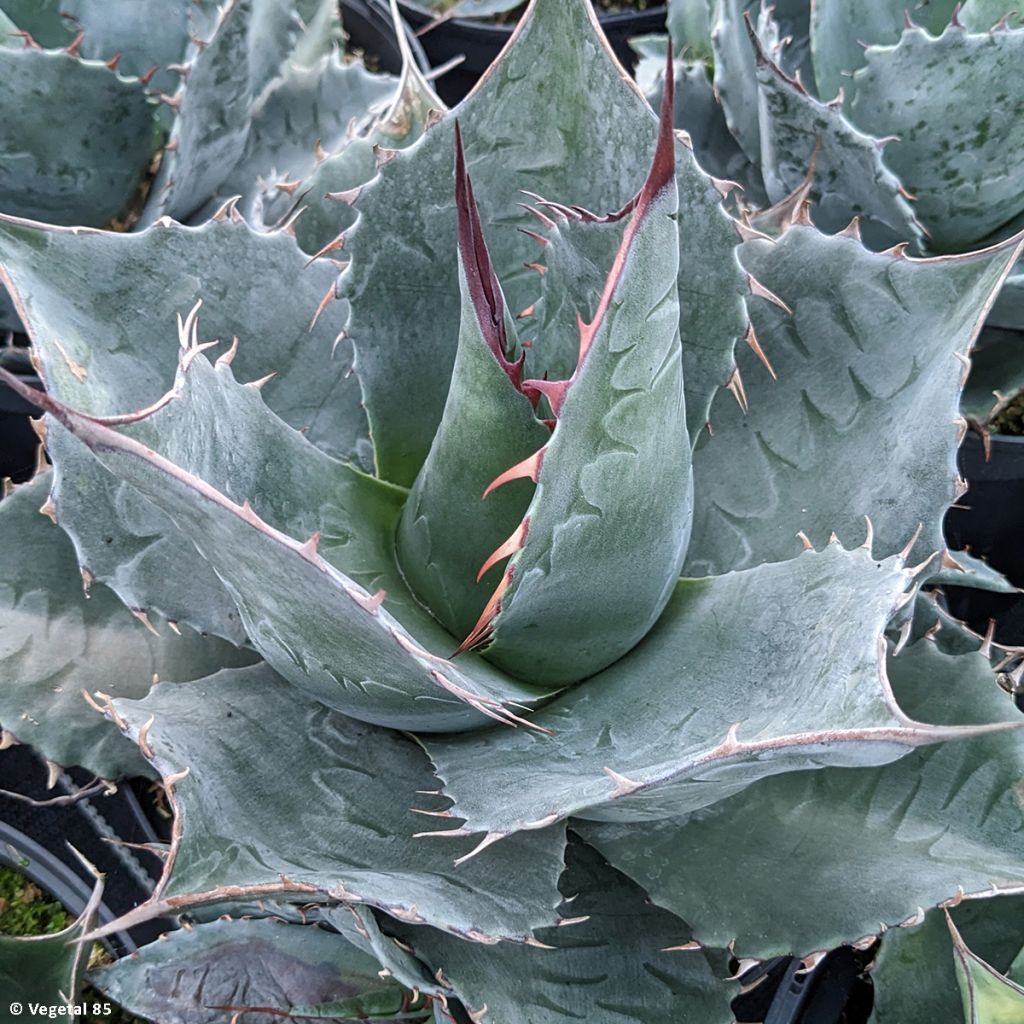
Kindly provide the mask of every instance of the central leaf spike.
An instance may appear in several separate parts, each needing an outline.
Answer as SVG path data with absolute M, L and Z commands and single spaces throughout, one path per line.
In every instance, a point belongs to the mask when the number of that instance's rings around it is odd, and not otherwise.
M 472 182 L 467 171 L 460 124 L 456 121 L 455 130 L 456 156 L 455 168 L 459 258 L 465 271 L 466 286 L 484 339 L 499 364 L 517 390 L 521 390 L 522 367 L 525 358 L 522 354 L 514 363 L 508 359 L 508 327 L 505 303 L 488 251 L 473 190 Z
M 403 574 L 418 597 L 455 637 L 464 636 L 478 618 L 493 586 L 481 567 L 493 551 L 522 524 L 532 489 L 524 485 L 509 488 L 485 503 L 481 497 L 488 484 L 508 465 L 531 458 L 550 435 L 548 429 L 534 416 L 537 392 L 525 393 L 522 384 L 523 356 L 511 350 L 517 345 L 515 328 L 490 258 L 463 147 L 461 131 L 455 127 L 455 192 L 457 212 L 457 251 L 461 297 L 461 320 L 455 365 L 442 420 L 429 453 L 403 509 L 397 537 L 397 551 Z
M 672 79 L 669 73 L 662 103 L 658 140 L 650 171 L 636 198 L 623 209 L 629 220 L 588 322 L 578 316 L 579 347 L 575 370 L 566 380 L 523 380 L 522 391 L 535 398 L 545 397 L 555 418 L 551 436 L 528 456 L 506 464 L 481 492 L 490 503 L 520 480 L 532 480 L 537 486 L 528 510 L 481 564 L 484 574 L 506 557 L 510 558 L 500 581 L 456 653 L 476 648 L 505 670 L 537 683 L 562 684 L 583 679 L 618 659 L 644 636 L 658 618 L 677 578 L 688 541 L 692 512 L 692 486 L 679 337 L 677 196 Z

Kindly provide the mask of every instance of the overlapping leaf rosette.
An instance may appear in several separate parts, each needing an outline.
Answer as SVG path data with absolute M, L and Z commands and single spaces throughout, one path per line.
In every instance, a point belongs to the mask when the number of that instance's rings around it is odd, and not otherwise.
M 773 5 L 755 0 L 669 0 L 669 25 L 676 49 L 677 124 L 691 132 L 698 159 L 705 170 L 743 185 L 738 204 L 754 227 L 774 235 L 794 221 L 812 222 L 825 232 L 851 231 L 873 249 L 906 244 L 916 254 L 965 253 L 1007 239 L 1024 226 L 1024 86 L 1019 70 L 1024 52 L 1024 13 L 1018 0 L 885 0 L 862 5 L 839 0 L 781 0 Z M 1024 386 L 1024 268 L 1018 263 L 1004 284 L 971 357 L 972 372 L 960 403 L 964 414 L 981 434 Z M 652 97 L 661 90 L 665 39 L 651 36 L 634 44 L 644 57 L 637 76 Z
M 5 570 L 0 623 L 4 735 L 103 776 L 158 772 L 176 813 L 162 881 L 150 902 L 92 936 L 157 916 L 184 915 L 193 924 L 98 975 L 95 982 L 139 1014 L 211 1022 L 245 1009 L 352 1018 L 495 1022 L 732 1021 L 730 966 L 790 952 L 811 962 L 841 943 L 896 949 L 924 909 L 993 896 L 1019 912 L 1024 886 L 1021 719 L 1006 691 L 1020 683 L 1019 657 L 949 619 L 923 585 L 992 575 L 943 547 L 941 516 L 965 490 L 955 468 L 963 361 L 1022 244 L 1016 238 L 967 256 L 915 259 L 796 223 L 771 238 L 725 212 L 726 185 L 700 171 L 687 138 L 673 130 L 671 87 L 657 118 L 610 54 L 586 0 L 533 0 L 507 50 L 460 108 L 428 117 L 407 149 L 377 153 L 377 174 L 337 190 L 358 218 L 318 205 L 315 231 L 260 232 L 229 218 L 186 229 L 166 220 L 131 236 L 48 228 L 7 218 L 0 226 L 0 257 L 47 382 L 45 437 L 55 467 L 0 505 Z M 882 998 L 900 999 L 909 984 L 897 955 Z

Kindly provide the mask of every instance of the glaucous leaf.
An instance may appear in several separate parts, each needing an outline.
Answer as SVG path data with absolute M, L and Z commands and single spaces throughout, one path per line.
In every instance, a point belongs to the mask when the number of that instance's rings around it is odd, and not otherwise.
M 469 853 L 474 843 L 453 836 L 438 842 L 435 832 L 451 833 L 449 817 L 418 817 L 412 808 L 439 801 L 423 792 L 437 787 L 426 754 L 409 738 L 357 722 L 299 694 L 265 666 L 221 672 L 203 681 L 155 687 L 143 701 L 115 701 L 109 714 L 143 745 L 168 786 L 177 821 L 165 875 L 151 900 L 92 934 L 96 937 L 141 921 L 209 903 L 274 896 L 301 902 L 320 894 L 342 903 L 369 903 L 404 921 L 434 925 L 472 942 L 532 941 L 532 929 L 557 923 L 557 880 L 562 870 L 565 834 L 560 826 L 518 838 L 504 847 L 456 867 L 451 853 Z
M 255 656 L 216 639 L 201 636 L 186 627 L 177 634 L 165 628 L 158 634 L 145 628 L 111 592 L 98 583 L 85 592 L 74 549 L 66 535 L 39 511 L 49 492 L 49 474 L 42 474 L 0 503 L 0 718 L 5 732 L 30 745 L 46 759 L 65 766 L 79 765 L 105 779 L 152 773 L 136 748 L 86 702 L 83 694 L 102 690 L 116 697 L 144 697 L 154 678 L 198 679 L 224 667 L 250 664 Z
M 574 814 L 601 820 L 655 821 L 712 806 L 767 775 L 819 767 L 883 764 L 949 736 L 972 735 L 973 728 L 948 730 L 913 722 L 898 708 L 885 682 L 879 644 L 894 606 L 905 600 L 909 574 L 894 557 L 880 562 L 863 549 L 847 552 L 832 544 L 823 551 L 711 579 L 681 581 L 657 625 L 636 649 L 606 670 L 554 699 L 531 719 L 554 735 L 508 730 L 424 741 L 457 814 L 495 839 Z
M 704 943 L 725 945 L 735 939 L 736 956 L 768 957 L 787 953 L 799 956 L 875 934 L 882 925 L 892 926 L 963 891 L 974 893 L 1003 888 L 1020 891 L 1024 881 L 1024 860 L 1018 839 L 1024 820 L 1020 791 L 1024 770 L 1023 718 L 997 684 L 988 658 L 978 654 L 946 656 L 926 638 L 888 661 L 888 672 L 900 705 L 922 722 L 1002 723 L 993 727 L 977 726 L 975 738 L 923 748 L 880 768 L 825 767 L 766 778 L 736 796 L 696 815 L 651 825 L 642 837 L 620 825 L 580 826 L 584 836 L 617 867 L 646 888 L 655 903 L 687 918 Z M 734 884 L 721 886 L 719 871 L 726 861 Z M 765 851 L 779 851 L 765 872 Z
M 310 332 L 307 315 L 334 278 L 330 266 L 304 266 L 304 256 L 287 233 L 260 234 L 230 217 L 190 229 L 167 221 L 134 234 L 63 230 L 7 220 L 0 223 L 0 264 L 30 333 L 49 394 L 94 415 L 124 414 L 157 402 L 172 384 L 181 351 L 173 327 L 175 320 L 204 298 L 203 327 L 216 339 L 241 338 L 233 367 L 242 380 L 255 380 L 276 373 L 266 396 L 271 409 L 324 451 L 363 465 L 373 462 L 358 385 L 344 350 L 332 356 L 330 328 L 319 322 Z M 95 578 L 111 586 L 129 607 L 154 610 L 168 618 L 238 642 L 243 636 L 234 605 L 211 569 L 195 556 L 191 543 L 163 513 L 101 467 L 89 452 L 55 424 L 48 441 L 56 469 L 54 497 L 59 522 L 73 537 L 81 562 Z M 240 267 L 255 285 L 238 296 Z
M 89 974 L 89 982 L 131 1014 L 171 1024 L 217 1024 L 246 1007 L 271 1009 L 275 1013 L 246 1012 L 242 1018 L 252 1024 L 274 1024 L 291 1009 L 337 1000 L 346 1011 L 332 1015 L 346 1020 L 365 1019 L 379 1007 L 400 1007 L 405 991 L 395 980 L 379 977 L 380 964 L 337 933 L 315 925 L 288 924 L 271 919 L 255 920 L 226 919 L 171 932 L 135 952 Z M 376 1013 L 372 1020 L 392 1019 Z
M 738 351 L 738 366 L 748 385 L 749 411 L 742 410 L 731 394 L 720 393 L 711 411 L 712 435 L 702 438 L 694 454 L 696 512 L 686 574 L 718 573 L 792 556 L 803 549 L 798 530 L 821 546 L 833 531 L 847 544 L 861 537 L 865 515 L 873 522 L 877 551 L 884 556 L 903 547 L 921 523 L 924 529 L 914 549 L 922 558 L 945 548 L 940 523 L 947 507 L 959 495 L 955 452 L 965 426 L 957 408 L 966 357 L 992 299 L 1020 248 L 1017 241 L 964 257 L 912 260 L 896 252 L 870 253 L 853 237 L 823 236 L 811 227 L 796 225 L 777 241 L 755 240 L 744 244 L 740 258 L 750 272 L 792 308 L 792 314 L 763 299 L 751 300 L 752 325 L 779 378 L 770 382 L 750 351 Z
M 898 136 L 886 149 L 885 161 L 915 198 L 914 211 L 928 233 L 930 246 L 937 252 L 962 252 L 1007 224 L 1024 211 L 1024 77 L 1018 73 L 1024 58 L 1024 29 L 971 34 L 952 24 L 937 39 L 921 29 L 906 30 L 895 47 L 870 47 L 865 53 L 867 66 L 855 76 L 856 93 L 846 108 L 857 127 L 878 137 Z
M 585 1021 L 589 1024 L 660 1024 L 668 1020 L 682 1024 L 729 1024 L 734 1019 L 728 1005 L 734 987 L 716 976 L 702 949 L 691 941 L 691 933 L 686 923 L 653 905 L 636 885 L 609 866 L 594 850 L 577 841 L 567 845 L 566 870 L 560 882 L 566 926 L 540 930 L 541 949 L 503 943 L 496 946 L 469 945 L 432 928 L 398 927 L 398 935 L 429 965 L 440 972 L 479 1024 L 566 1024 L 571 1021 Z
M 153 115 L 153 104 L 139 80 L 124 78 L 99 63 L 84 62 L 69 53 L 0 47 L 0 108 L 6 112 L 0 123 L 0 211 L 55 224 L 106 226 L 130 209 L 159 142 L 159 130 Z

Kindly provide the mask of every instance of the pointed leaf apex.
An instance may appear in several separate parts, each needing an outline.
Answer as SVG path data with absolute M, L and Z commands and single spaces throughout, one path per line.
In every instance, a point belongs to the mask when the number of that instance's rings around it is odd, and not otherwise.
M 458 250 L 465 273 L 469 295 L 480 329 L 491 352 L 515 388 L 521 390 L 521 361 L 513 362 L 507 358 L 508 344 L 505 320 L 505 303 L 486 243 L 470 176 L 467 170 L 460 126 L 456 120 L 455 131 L 455 189 L 458 229 Z

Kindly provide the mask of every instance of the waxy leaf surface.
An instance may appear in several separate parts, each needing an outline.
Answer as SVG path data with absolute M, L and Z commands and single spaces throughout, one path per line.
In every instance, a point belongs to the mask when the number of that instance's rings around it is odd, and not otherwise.
M 204 681 L 156 687 L 143 702 L 116 701 L 116 710 L 134 737 L 152 716 L 145 738 L 164 779 L 189 770 L 171 784 L 178 820 L 167 872 L 153 899 L 123 918 L 121 924 L 224 899 L 280 895 L 302 902 L 319 893 L 341 902 L 368 903 L 408 922 L 428 923 L 473 941 L 527 940 L 533 928 L 557 923 L 557 880 L 562 868 L 565 835 L 561 827 L 535 833 L 455 867 L 452 858 L 473 849 L 469 839 L 437 839 L 428 833 L 447 830 L 448 819 L 420 817 L 410 809 L 440 800 L 419 793 L 436 787 L 426 756 L 410 739 L 357 722 L 299 694 L 265 666 L 223 672 Z
M 683 1024 L 732 1024 L 728 1002 L 734 988 L 717 977 L 701 948 L 681 949 L 692 938 L 685 922 L 650 904 L 642 890 L 608 865 L 594 850 L 577 841 L 568 844 L 565 873 L 560 882 L 565 917 L 585 920 L 539 931 L 537 938 L 551 949 L 538 949 L 504 943 L 497 946 L 468 946 L 437 930 L 420 927 L 401 927 L 399 936 L 434 969 L 439 969 L 479 1024 L 564 1024 L 585 1019 L 589 1024 L 661 1024 L 668 1019 Z
M 284 234 L 258 234 L 244 225 L 225 220 L 194 229 L 170 224 L 131 234 L 65 231 L 6 221 L 0 224 L 0 265 L 20 307 L 50 394 L 93 415 L 125 414 L 155 402 L 172 386 L 180 351 L 173 324 L 203 298 L 203 334 L 229 344 L 236 335 L 241 341 L 232 368 L 242 381 L 277 373 L 266 396 L 272 410 L 326 452 L 364 465 L 372 462 L 358 383 L 343 349 L 332 356 L 330 327 L 320 322 L 310 333 L 308 316 L 334 277 L 330 266 L 302 267 L 305 262 L 293 239 Z M 55 499 L 59 523 L 73 536 L 81 563 L 99 580 L 111 586 L 129 607 L 151 609 L 169 618 L 236 641 L 243 637 L 234 606 L 213 572 L 194 555 L 191 543 L 160 511 L 102 468 L 84 448 L 56 426 L 48 442 L 56 466 Z M 237 284 L 240 266 L 257 284 L 240 301 Z
M 157 637 L 145 628 L 117 598 L 101 584 L 93 585 L 87 599 L 73 546 L 64 533 L 39 511 L 51 487 L 48 474 L 43 474 L 0 503 L 0 720 L 5 730 L 52 762 L 66 766 L 79 765 L 107 780 L 152 772 L 135 747 L 85 701 L 82 693 L 100 690 L 117 697 L 141 697 L 147 693 L 154 677 L 181 679 L 200 678 L 223 667 L 250 664 L 255 656 L 214 638 L 203 637 L 186 628 L 178 636 L 164 626 Z
M 86 63 L 69 54 L 32 49 L 16 50 L 0 46 L 0 108 L 5 112 L 0 122 L 0 212 L 57 224 L 105 226 L 129 210 L 160 140 L 152 105 L 140 81 L 123 78 L 98 63 Z
M 281 1010 L 335 1000 L 351 1000 L 353 1012 L 344 1016 L 356 1019 L 356 1009 L 372 1010 L 378 1003 L 400 1005 L 404 989 L 392 980 L 378 977 L 379 963 L 335 932 L 314 925 L 288 924 L 272 920 L 217 920 L 200 926 L 172 931 L 163 940 L 143 946 L 135 957 L 125 957 L 89 974 L 89 982 L 130 1013 L 170 1024 L 219 1024 L 232 1013 L 219 1007 L 266 1007 Z M 281 1017 L 249 1011 L 243 1018 L 253 1024 L 270 1024 Z
M 501 835 L 573 814 L 627 822 L 652 821 L 711 806 L 769 774 L 829 765 L 883 764 L 951 733 L 909 721 L 894 704 L 885 684 L 879 649 L 883 629 L 909 578 L 896 559 L 879 562 L 862 549 L 847 552 L 832 544 L 822 552 L 713 579 L 681 581 L 662 617 L 643 643 L 610 668 L 560 696 L 533 716 L 532 721 L 553 730 L 554 736 L 506 730 L 462 737 L 424 741 L 458 813 L 473 827 Z
M 828 767 L 766 778 L 735 797 L 688 819 L 651 825 L 642 842 L 620 826 L 581 826 L 584 836 L 619 868 L 646 888 L 655 903 L 684 916 L 704 942 L 723 945 L 735 939 L 737 956 L 803 955 L 868 936 L 956 895 L 959 887 L 972 894 L 994 886 L 1019 890 L 1024 880 L 1024 861 L 1019 840 L 1024 824 L 1020 787 L 1024 772 L 1024 739 L 1017 728 L 1024 720 L 997 684 L 988 659 L 978 654 L 949 656 L 924 639 L 888 662 L 894 690 L 903 707 L 918 719 L 948 723 L 1003 722 L 1011 731 L 982 731 L 974 738 L 921 749 L 894 763 L 875 768 Z M 720 865 L 727 858 L 736 883 L 727 887 L 718 884 Z M 771 873 L 763 871 L 765 850 L 785 852 L 773 858 Z
M 504 722 L 518 721 L 502 702 L 536 700 L 540 692 L 510 680 L 474 656 L 455 666 L 445 658 L 453 640 L 407 592 L 393 556 L 394 530 L 405 492 L 328 457 L 270 413 L 256 388 L 236 383 L 227 364 L 212 367 L 197 348 L 194 322 L 183 329 L 182 370 L 172 400 L 154 414 L 119 432 L 43 397 L 38 400 L 53 418 L 51 430 L 65 429 L 74 440 L 86 446 L 108 470 L 167 513 L 226 587 L 251 644 L 284 676 L 309 695 L 358 718 L 396 728 L 457 729 L 482 725 L 487 714 Z M 186 579 L 192 571 L 194 558 L 171 570 Z M 267 584 L 288 579 L 287 590 Z
M 776 242 L 752 240 L 740 252 L 745 267 L 793 309 L 792 315 L 761 298 L 751 301 L 753 326 L 779 377 L 771 382 L 750 351 L 737 352 L 751 408 L 745 415 L 730 395 L 721 392 L 711 411 L 712 435 L 703 438 L 694 455 L 696 513 L 686 572 L 692 575 L 721 572 L 793 556 L 803 550 L 798 530 L 820 547 L 834 530 L 846 545 L 863 537 L 865 515 L 872 520 L 877 551 L 884 556 L 903 548 L 921 522 L 923 530 L 914 552 L 922 558 L 943 549 L 942 516 L 957 494 L 956 450 L 964 425 L 957 410 L 965 357 L 1018 246 L 1012 243 L 969 256 L 916 261 L 886 253 L 871 254 L 854 238 L 823 236 L 810 227 L 796 226 Z
M 1018 72 L 1024 60 L 1024 29 L 972 34 L 952 25 L 937 39 L 918 29 L 906 31 L 896 46 L 868 48 L 866 67 L 855 76 L 856 94 L 847 107 L 851 119 L 862 130 L 879 137 L 894 135 L 899 139 L 886 148 L 885 161 L 915 198 L 914 211 L 928 233 L 930 246 L 938 252 L 961 252 L 972 248 L 1024 212 L 1024 77 Z

